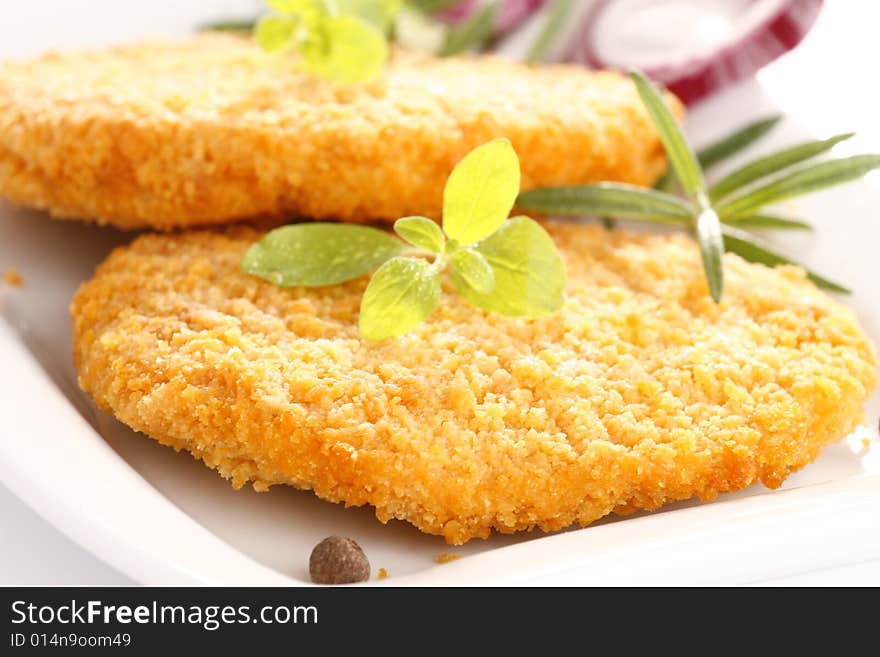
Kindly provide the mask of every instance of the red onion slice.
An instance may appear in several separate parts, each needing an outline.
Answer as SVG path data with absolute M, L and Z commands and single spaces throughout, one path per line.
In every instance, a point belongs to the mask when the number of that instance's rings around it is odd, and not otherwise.
M 600 68 L 639 68 L 652 78 L 665 85 L 686 103 L 692 103 L 736 81 L 753 74 L 765 65 L 796 46 L 814 23 L 823 0 L 594 0 L 595 6 L 587 12 L 568 49 L 569 60 Z
M 520 25 L 524 20 L 537 11 L 545 4 L 547 0 L 503 0 L 500 4 L 496 18 L 496 30 L 499 35 L 507 34 Z M 482 3 L 478 0 L 464 0 L 440 15 L 440 17 L 451 22 L 460 22 L 468 18 L 481 7 Z

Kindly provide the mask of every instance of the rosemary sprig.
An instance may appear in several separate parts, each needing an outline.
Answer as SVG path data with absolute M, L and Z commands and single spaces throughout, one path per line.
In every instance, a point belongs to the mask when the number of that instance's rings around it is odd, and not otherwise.
M 460 2 L 460 0 L 409 0 L 411 5 L 422 12 L 431 13 L 444 11 L 450 9 Z
M 687 195 L 694 199 L 701 195 L 705 195 L 705 184 L 702 169 L 697 161 L 694 153 L 679 127 L 675 118 L 669 110 L 659 91 L 647 78 L 638 73 L 631 73 L 631 77 L 635 84 L 642 101 L 656 127 L 667 154 L 671 170 L 683 187 Z
M 744 127 L 698 151 L 697 156 L 701 166 L 707 170 L 744 150 L 767 134 L 778 124 L 782 117 L 778 115 L 773 115 L 748 124 Z
M 726 250 L 738 255 L 747 261 L 766 265 L 772 267 L 783 265 L 797 264 L 785 257 L 773 252 L 753 236 L 731 227 L 724 227 L 724 241 Z M 812 271 L 798 264 L 806 271 L 807 277 L 819 287 L 839 293 L 849 294 L 851 290 Z
M 709 192 L 711 198 L 716 201 L 727 197 L 754 182 L 768 177 L 782 170 L 810 159 L 829 150 L 839 143 L 852 137 L 854 133 L 847 133 L 825 140 L 808 142 L 784 149 L 768 156 L 760 158 L 734 171 L 712 186 Z
M 589 185 L 531 190 L 518 196 L 517 205 L 521 208 L 552 215 L 612 217 L 644 222 L 676 225 L 694 232 L 699 242 L 706 279 L 712 298 L 719 302 L 723 293 L 724 274 L 721 256 L 727 250 L 747 260 L 773 267 L 786 264 L 797 264 L 787 257 L 774 252 L 746 229 L 810 230 L 810 225 L 803 221 L 767 214 L 764 209 L 779 202 L 852 181 L 880 167 L 880 155 L 863 155 L 803 165 L 852 135 L 844 134 L 826 140 L 806 142 L 760 158 L 736 170 L 710 188 L 705 181 L 705 169 L 739 151 L 762 136 L 779 121 L 777 116 L 751 124 L 695 155 L 655 86 L 639 73 L 633 72 L 631 76 L 665 147 L 670 165 L 670 180 L 677 179 L 686 199 L 661 191 L 608 182 Z M 809 278 L 818 286 L 832 291 L 846 293 L 848 288 L 806 269 Z
M 554 215 L 592 215 L 630 219 L 666 224 L 687 225 L 693 216 L 693 206 L 676 196 L 621 183 L 604 182 L 592 185 L 537 189 L 521 194 L 516 202 L 520 207 Z
M 842 159 L 827 161 L 799 169 L 774 180 L 730 201 L 725 201 L 718 205 L 718 211 L 723 216 L 733 218 L 754 213 L 764 207 L 792 198 L 857 179 L 874 169 L 880 168 L 880 155 L 860 155 Z
M 746 149 L 765 135 L 776 126 L 782 117 L 777 115 L 764 118 L 748 124 L 729 135 L 696 152 L 697 159 L 704 172 L 708 171 L 716 165 Z M 675 179 L 673 171 L 667 171 L 656 184 L 655 188 L 664 191 L 671 191 Z
M 449 30 L 446 42 L 439 55 L 445 57 L 461 54 L 469 51 L 481 49 L 494 35 L 496 16 L 498 9 L 498 1 L 493 1 L 478 9 L 471 17 Z
M 813 229 L 811 225 L 805 221 L 765 214 L 755 215 L 726 219 L 723 223 L 742 229 L 766 229 L 795 230 L 812 231 Z
M 721 226 L 718 214 L 709 202 L 704 175 L 695 155 L 666 104 L 659 90 L 643 75 L 632 72 L 631 77 L 648 112 L 657 128 L 672 170 L 697 210 L 695 227 L 707 280 L 712 298 L 717 302 L 722 298 L 724 285 L 723 257 L 724 247 Z
M 551 47 L 556 43 L 574 7 L 574 0 L 551 0 L 551 4 L 547 10 L 547 15 L 542 28 L 535 40 L 532 44 L 525 60 L 528 64 L 537 64 L 543 61 Z

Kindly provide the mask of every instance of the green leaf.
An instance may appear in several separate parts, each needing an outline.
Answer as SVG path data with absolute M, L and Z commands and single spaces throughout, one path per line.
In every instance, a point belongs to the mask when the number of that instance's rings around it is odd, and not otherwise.
M 460 0 L 410 0 L 410 4 L 420 11 L 428 13 L 441 12 L 451 8 L 460 2 Z
M 739 228 L 758 229 L 776 229 L 805 230 L 809 231 L 813 230 L 812 226 L 804 221 L 796 220 L 770 215 L 753 215 L 751 216 L 743 217 L 725 220 L 725 223 L 732 225 Z
M 810 165 L 799 169 L 745 194 L 716 206 L 719 215 L 724 219 L 735 218 L 754 214 L 762 208 L 788 199 L 854 180 L 875 169 L 880 168 L 880 155 L 862 155 Z
M 233 19 L 228 20 L 221 20 L 204 24 L 199 27 L 199 31 L 241 32 L 251 32 L 256 29 L 257 19 L 243 19 L 239 20 Z
M 849 294 L 849 289 L 807 269 L 786 257 L 773 252 L 765 246 L 755 241 L 746 233 L 724 229 L 724 244 L 727 251 L 734 253 L 748 261 L 774 267 L 781 265 L 796 265 L 805 270 L 809 279 L 820 288 L 840 293 Z
M 385 231 L 369 227 L 347 224 L 325 223 L 304 223 L 285 226 L 271 231 L 247 251 L 240 264 L 241 270 L 283 287 L 332 285 L 356 278 L 372 271 L 404 250 L 404 244 Z
M 705 273 L 711 296 L 716 303 L 720 302 L 723 293 L 724 283 L 723 258 L 724 249 L 722 229 L 718 216 L 712 208 L 706 207 L 700 214 L 697 220 L 696 231 Z
M 458 279 L 453 271 L 453 279 L 461 295 L 473 305 L 486 310 L 510 316 L 535 317 L 552 313 L 560 309 L 564 303 L 565 271 L 561 257 L 552 239 L 538 223 L 527 217 L 520 216 L 510 219 L 496 232 L 474 247 L 489 262 L 494 274 L 495 286 L 490 294 L 481 294 Z
M 388 57 L 388 45 L 382 32 L 372 25 L 352 16 L 342 15 L 321 20 L 317 27 L 317 34 L 311 35 L 300 47 L 303 66 L 306 71 L 328 80 L 346 84 L 369 81 L 377 77 L 384 67 Z
M 629 74 L 636 86 L 640 96 L 657 130 L 672 168 L 687 193 L 692 199 L 696 199 L 704 187 L 703 175 L 691 148 L 685 139 L 677 122 L 669 110 L 662 96 L 655 86 L 641 73 L 634 71 Z
M 700 165 L 705 171 L 735 155 L 757 141 L 775 127 L 783 117 L 778 115 L 759 120 L 739 128 L 734 132 L 698 151 L 696 155 Z M 674 175 L 667 171 L 655 185 L 654 188 L 663 191 L 671 191 L 674 186 Z
M 675 191 L 675 176 L 669 171 L 667 166 L 667 169 L 663 175 L 655 182 L 653 189 L 663 192 L 671 192 Z
M 441 254 L 445 249 L 445 238 L 441 229 L 433 220 L 423 217 L 406 217 L 396 221 L 393 228 L 397 234 L 411 244 L 430 253 Z
M 783 117 L 778 115 L 765 118 L 746 125 L 738 129 L 733 133 L 697 152 L 697 159 L 705 171 L 740 152 L 757 141 L 775 127 Z
M 456 55 L 466 52 L 480 49 L 487 43 L 494 34 L 495 20 L 497 9 L 496 3 L 492 2 L 479 10 L 469 19 L 454 27 L 449 31 L 446 44 L 439 54 L 444 57 Z
M 812 158 L 831 149 L 837 144 L 852 137 L 854 133 L 849 133 L 836 136 L 826 140 L 808 142 L 782 150 L 749 163 L 725 177 L 710 189 L 710 198 L 714 201 L 725 198 L 753 182 L 760 179 L 777 173 L 786 168 Z
M 544 59 L 548 51 L 557 41 L 569 18 L 574 4 L 573 0 L 551 0 L 551 4 L 546 11 L 546 17 L 543 28 L 529 50 L 525 61 L 530 64 L 538 64 Z
M 476 250 L 468 248 L 469 249 L 458 249 L 451 254 L 450 261 L 453 267 L 453 280 L 458 290 L 462 294 L 462 287 L 466 287 L 481 295 L 486 295 L 492 292 L 495 286 L 495 278 L 493 270 L 486 258 Z
M 290 18 L 285 16 L 269 15 L 261 18 L 258 22 L 256 27 L 255 36 L 257 42 L 262 49 L 268 52 L 277 52 L 283 50 L 291 45 L 296 26 L 296 22 Z
M 526 192 L 520 195 L 516 202 L 517 207 L 550 215 L 569 215 L 580 216 L 589 215 L 648 220 L 664 223 L 682 224 L 690 222 L 696 214 L 692 206 L 677 197 L 657 191 L 620 183 L 599 183 L 592 185 L 538 189 Z
M 292 15 L 308 12 L 321 11 L 322 9 L 323 0 L 266 0 L 266 4 L 272 9 L 280 13 Z
M 497 139 L 474 149 L 459 162 L 447 180 L 443 200 L 443 229 L 447 236 L 462 245 L 468 245 L 487 237 L 498 229 L 508 217 L 519 192 L 520 182 L 520 167 L 518 157 L 508 139 Z
M 369 341 L 380 341 L 407 333 L 433 313 L 440 301 L 441 285 L 439 272 L 429 263 L 421 259 L 402 257 L 395 257 L 384 264 L 373 276 L 364 294 L 361 304 L 359 322 L 360 334 Z

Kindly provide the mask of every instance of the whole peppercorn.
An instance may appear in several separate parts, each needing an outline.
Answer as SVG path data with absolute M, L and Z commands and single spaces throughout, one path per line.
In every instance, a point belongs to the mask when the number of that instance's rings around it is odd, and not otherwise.
M 319 584 L 345 584 L 365 581 L 369 579 L 371 570 L 369 561 L 360 546 L 353 539 L 335 536 L 331 536 L 318 543 L 312 551 L 309 562 L 309 571 L 312 582 Z

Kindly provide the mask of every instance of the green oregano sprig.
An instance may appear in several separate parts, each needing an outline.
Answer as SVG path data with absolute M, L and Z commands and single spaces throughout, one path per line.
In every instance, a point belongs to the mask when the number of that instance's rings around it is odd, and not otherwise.
M 442 228 L 426 217 L 405 217 L 394 223 L 395 236 L 377 228 L 339 223 L 306 223 L 290 225 L 269 232 L 248 250 L 240 263 L 241 270 L 283 287 L 335 285 L 375 271 L 362 297 L 359 320 L 361 336 L 375 342 L 407 333 L 433 313 L 441 302 L 442 276 L 447 272 L 456 291 L 475 307 L 509 316 L 536 317 L 557 311 L 564 302 L 565 274 L 562 259 L 550 236 L 538 223 L 524 215 L 508 219 L 520 189 L 520 164 L 510 141 L 501 138 L 480 146 L 460 161 L 451 174 L 444 190 Z
M 395 17 L 403 6 L 403 0 L 265 0 L 273 12 L 261 18 L 256 24 L 255 35 L 258 44 L 269 53 L 293 49 L 300 55 L 300 66 L 307 72 L 329 80 L 344 83 L 364 82 L 375 78 L 385 66 L 389 55 L 387 37 Z
M 414 51 L 446 56 L 486 50 L 498 38 L 497 23 L 501 0 L 482 0 L 465 20 L 453 25 L 438 19 L 438 14 L 460 4 L 461 0 L 265 0 L 272 12 L 259 18 L 222 20 L 202 25 L 201 30 L 233 32 L 253 32 L 258 44 L 268 52 L 296 52 L 299 56 L 299 65 L 304 71 L 331 81 L 343 83 L 369 82 L 379 74 L 388 60 L 392 41 Z M 525 59 L 530 64 L 540 63 L 559 38 L 575 4 L 572 0 L 551 0 L 545 12 L 544 24 Z
M 632 72 L 631 76 L 664 145 L 671 168 L 660 187 L 671 190 L 675 179 L 685 198 L 662 191 L 609 182 L 569 187 L 537 189 L 520 195 L 516 203 L 520 208 L 552 215 L 595 216 L 603 218 L 618 218 L 658 224 L 672 224 L 691 230 L 698 239 L 707 283 L 713 299 L 718 302 L 723 294 L 724 274 L 721 256 L 724 251 L 732 252 L 749 261 L 772 266 L 797 263 L 776 253 L 745 229 L 810 229 L 810 225 L 802 221 L 766 214 L 765 208 L 776 203 L 854 180 L 880 167 L 880 155 L 862 155 L 810 164 L 805 163 L 853 135 L 843 134 L 828 139 L 803 143 L 760 158 L 737 169 L 712 186 L 707 186 L 704 170 L 738 152 L 768 132 L 780 119 L 773 117 L 751 124 L 697 154 L 691 149 L 657 88 L 638 72 Z M 817 286 L 837 292 L 848 292 L 845 287 L 807 269 L 808 276 Z

